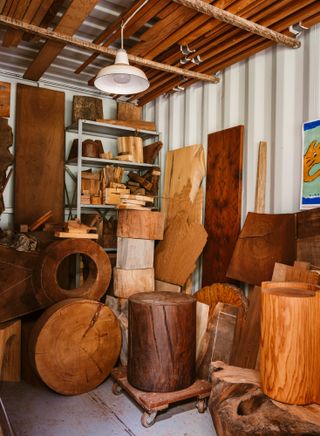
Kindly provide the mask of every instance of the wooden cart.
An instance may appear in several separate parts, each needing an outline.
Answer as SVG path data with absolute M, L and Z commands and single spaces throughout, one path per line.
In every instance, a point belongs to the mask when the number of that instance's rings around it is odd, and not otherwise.
M 199 412 L 200 413 L 204 413 L 207 406 L 207 398 L 209 397 L 211 390 L 211 383 L 204 380 L 197 380 L 190 386 L 188 388 L 173 392 L 162 393 L 160 392 L 144 392 L 133 387 L 127 380 L 127 367 L 120 367 L 112 370 L 111 375 L 115 381 L 112 388 L 113 394 L 118 395 L 124 390 L 128 393 L 130 397 L 144 409 L 144 412 L 141 417 L 141 424 L 145 427 L 149 427 L 154 424 L 158 412 L 168 409 L 171 404 L 188 399 L 197 398 L 196 406 Z

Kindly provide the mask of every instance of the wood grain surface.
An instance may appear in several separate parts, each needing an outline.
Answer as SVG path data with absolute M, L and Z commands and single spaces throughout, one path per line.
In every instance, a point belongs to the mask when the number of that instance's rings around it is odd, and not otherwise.
M 138 294 L 129 298 L 129 333 L 128 366 L 128 381 L 135 387 L 142 390 L 152 392 L 168 392 L 188 388 L 195 380 L 196 325 L 196 300 L 191 296 L 168 292 Z
M 117 268 L 125 269 L 129 270 L 142 269 L 153 268 L 154 260 L 154 240 L 149 240 L 130 238 L 125 238 L 117 237 Z
M 32 223 L 41 215 L 49 210 L 53 211 L 52 222 L 61 222 L 64 218 L 64 132 L 64 93 L 51 90 L 18 84 L 17 89 L 16 118 L 15 192 L 15 209 L 14 220 L 16 226 Z
M 66 395 L 77 395 L 92 390 L 107 378 L 116 362 L 120 352 L 121 340 L 121 333 L 119 324 L 111 309 L 98 302 L 84 299 L 67 299 L 52 306 L 44 312 L 34 326 L 31 334 L 29 350 L 32 364 L 34 369 L 45 384 L 58 393 Z
M 303 405 L 313 403 L 320 403 L 320 356 L 319 352 L 320 346 L 320 324 L 319 320 L 320 300 L 319 287 L 311 284 L 285 282 L 280 287 L 278 282 L 267 282 L 262 284 L 261 317 L 261 349 L 260 362 L 261 384 L 264 393 L 275 400 L 285 403 Z
M 21 363 L 21 320 L 20 319 L 8 322 L 0 324 L 0 381 L 7 381 L 16 382 L 20 381 Z
M 208 135 L 207 175 L 206 190 L 205 221 L 205 227 L 208 233 L 208 240 L 203 253 L 202 276 L 202 287 L 217 282 L 227 282 L 226 273 L 240 230 L 241 210 L 242 180 L 242 162 L 243 146 L 244 126 L 238 126 Z
M 260 387 L 260 379 L 259 372 L 252 369 L 245 369 L 227 365 L 222 362 L 213 362 L 212 366 L 214 370 L 212 374 L 212 389 L 209 401 L 209 408 L 217 434 L 219 436 L 252 435 L 271 435 L 275 436 L 292 435 L 320 435 L 320 406 L 314 404 L 309 406 L 303 406 L 287 405 L 273 400 L 264 395 Z
M 164 224 L 164 216 L 161 212 L 157 212 L 146 210 L 142 211 L 128 210 L 119 210 L 118 214 L 117 235 L 118 237 L 143 239 L 158 240 L 163 240 Z
M 1 82 L 0 80 L 0 117 L 10 117 L 10 100 L 11 84 L 6 82 Z
M 304 269 L 295 266 L 291 266 L 279 263 L 276 262 L 274 268 L 272 277 L 272 281 L 276 281 L 281 282 L 281 281 L 288 282 L 304 282 L 308 283 L 319 284 L 320 280 L 320 276 L 317 272 Z
M 120 298 L 128 298 L 132 295 L 139 292 L 147 292 L 154 291 L 154 268 L 136 269 L 129 269 L 113 268 L 113 283 L 114 295 Z

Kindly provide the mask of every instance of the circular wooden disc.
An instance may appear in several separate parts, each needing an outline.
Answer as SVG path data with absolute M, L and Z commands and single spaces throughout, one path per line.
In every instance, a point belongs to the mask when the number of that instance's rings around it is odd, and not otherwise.
M 34 368 L 43 382 L 56 392 L 66 395 L 74 395 L 90 391 L 104 381 L 110 373 L 115 364 L 120 352 L 121 340 L 121 333 L 118 321 L 110 309 L 106 306 L 95 301 L 82 299 L 68 299 L 54 305 L 44 312 L 35 325 L 31 334 L 29 347 L 30 357 Z

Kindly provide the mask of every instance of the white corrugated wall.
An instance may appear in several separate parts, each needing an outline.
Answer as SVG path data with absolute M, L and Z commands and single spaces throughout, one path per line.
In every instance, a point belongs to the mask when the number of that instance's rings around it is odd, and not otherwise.
M 244 123 L 245 128 L 242 215 L 243 220 L 248 212 L 254 209 L 257 162 L 259 141 L 264 140 L 268 142 L 266 211 L 276 213 L 298 211 L 300 202 L 301 152 L 301 128 L 304 121 L 320 118 L 320 24 L 305 32 L 301 39 L 302 47 L 297 50 L 277 46 L 253 56 L 246 61 L 227 68 L 220 76 L 221 80 L 219 84 L 200 83 L 181 92 L 159 98 L 145 107 L 146 119 L 155 119 L 158 129 L 162 134 L 164 145 L 162 152 L 162 162 L 164 162 L 166 151 L 193 144 L 202 143 L 207 148 L 207 134 Z

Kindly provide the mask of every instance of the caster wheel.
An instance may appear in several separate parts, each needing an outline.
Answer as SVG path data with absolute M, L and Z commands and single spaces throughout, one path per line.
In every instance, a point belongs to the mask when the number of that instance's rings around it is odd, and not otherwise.
M 120 395 L 122 392 L 122 390 L 121 386 L 120 386 L 115 382 L 112 387 L 112 393 L 115 395 Z
M 204 399 L 199 399 L 198 401 L 197 399 L 196 408 L 197 408 L 199 413 L 204 413 L 207 407 L 206 402 L 206 400 Z
M 152 426 L 154 424 L 157 414 L 157 412 L 153 412 L 149 414 L 148 412 L 144 412 L 142 416 L 141 417 L 141 424 L 145 427 L 147 428 Z

